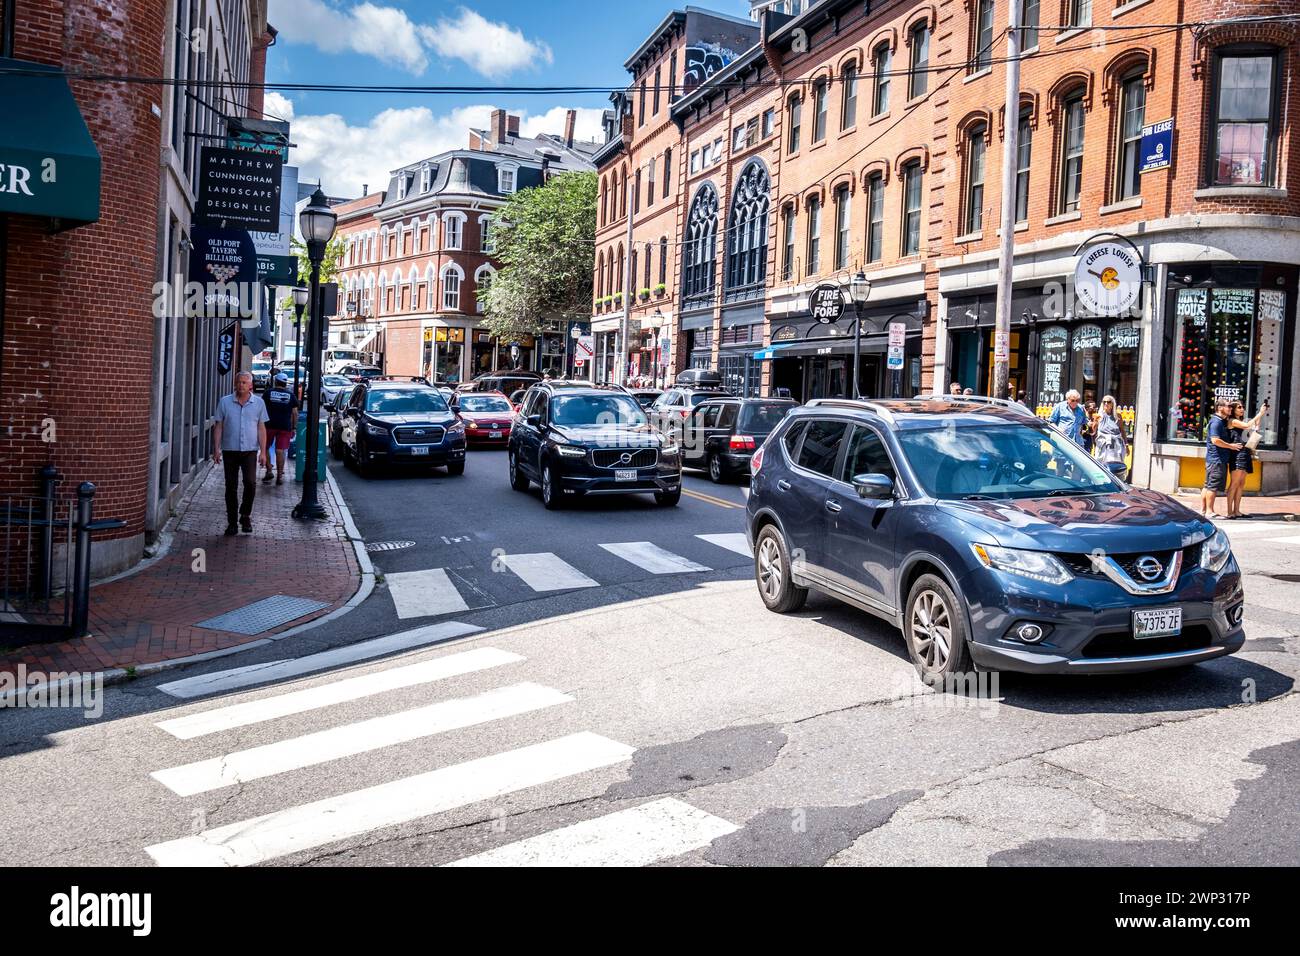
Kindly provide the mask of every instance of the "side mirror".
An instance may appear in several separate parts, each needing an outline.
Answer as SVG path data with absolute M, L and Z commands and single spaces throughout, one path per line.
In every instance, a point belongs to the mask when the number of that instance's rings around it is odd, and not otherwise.
M 1128 466 L 1122 461 L 1106 462 L 1106 467 L 1110 474 L 1122 481 L 1126 481 L 1128 476 L 1129 470 Z
M 528 415 L 526 419 L 528 425 L 535 428 L 540 428 L 542 424 L 542 416 L 539 414 Z
M 864 499 L 884 500 L 891 499 L 894 493 L 894 481 L 883 474 L 872 473 L 853 476 L 852 484 L 858 496 Z

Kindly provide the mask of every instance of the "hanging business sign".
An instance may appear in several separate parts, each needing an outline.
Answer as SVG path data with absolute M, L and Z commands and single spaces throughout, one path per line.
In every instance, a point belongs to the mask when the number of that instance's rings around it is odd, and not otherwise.
M 280 210 L 282 163 L 278 155 L 262 152 L 203 145 L 200 156 L 199 191 L 194 220 L 208 225 L 274 233 L 280 229 Z
M 1173 118 L 1159 122 L 1143 126 L 1140 141 L 1140 172 L 1145 173 L 1167 168 L 1171 165 L 1172 143 L 1174 124 Z
M 1075 272 L 1076 295 L 1085 313 L 1099 316 L 1114 317 L 1127 312 L 1134 307 L 1140 298 L 1142 286 L 1142 260 L 1136 251 L 1124 242 L 1101 241 L 1088 246 L 1080 254 Z
M 844 311 L 844 301 L 841 288 L 835 285 L 823 284 L 816 287 L 809 295 L 808 309 L 813 319 L 824 325 L 834 324 L 840 320 Z
M 291 239 L 295 230 L 295 218 L 298 183 L 297 168 L 292 166 L 284 166 L 282 170 L 280 180 L 280 197 L 278 225 L 278 231 L 250 231 L 257 252 L 264 256 L 291 256 Z
M 232 323 L 223 330 L 219 336 L 217 364 L 219 375 L 223 376 L 229 373 L 232 367 L 235 348 L 236 332 L 236 326 Z
M 258 279 L 268 285 L 285 286 L 297 286 L 299 261 L 296 256 L 286 255 L 263 255 L 259 253 L 256 257 Z

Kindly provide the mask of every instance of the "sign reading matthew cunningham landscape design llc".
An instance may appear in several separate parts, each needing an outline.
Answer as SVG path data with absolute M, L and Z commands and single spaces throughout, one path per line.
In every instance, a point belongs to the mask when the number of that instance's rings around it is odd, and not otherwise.
M 273 233 L 279 230 L 282 162 L 278 156 L 266 153 L 211 146 L 203 146 L 201 152 L 198 202 L 194 217 L 206 225 Z

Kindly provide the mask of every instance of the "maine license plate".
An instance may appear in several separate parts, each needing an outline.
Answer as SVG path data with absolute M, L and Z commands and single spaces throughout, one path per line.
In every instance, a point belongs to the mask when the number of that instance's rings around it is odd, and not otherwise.
M 429 447 L 412 447 L 410 450 L 412 455 L 420 456 L 429 454 Z
M 1182 608 L 1167 609 L 1137 610 L 1132 612 L 1134 637 L 1140 639 L 1180 635 L 1182 623 Z
M 616 470 L 615 475 L 615 480 L 619 482 L 636 481 L 637 479 L 637 472 L 634 468 L 630 470 Z
M 502 431 L 498 430 L 492 430 L 489 434 L 490 438 L 496 439 L 502 437 Z

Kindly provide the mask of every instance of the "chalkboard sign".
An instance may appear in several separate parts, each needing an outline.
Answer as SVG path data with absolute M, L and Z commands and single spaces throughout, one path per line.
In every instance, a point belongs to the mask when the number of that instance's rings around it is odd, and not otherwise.
M 1037 405 L 1055 405 L 1064 399 L 1066 372 L 1069 356 L 1069 334 L 1067 328 L 1056 326 L 1045 330 L 1041 333 L 1039 341 L 1040 381 Z

